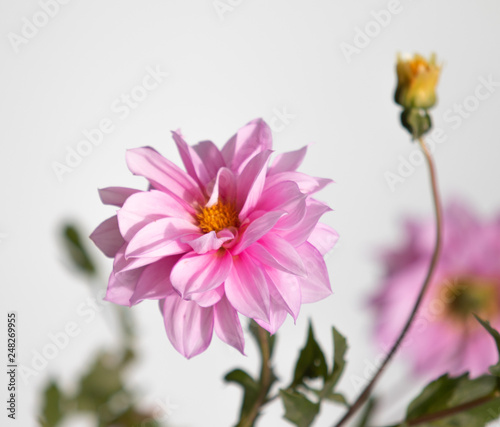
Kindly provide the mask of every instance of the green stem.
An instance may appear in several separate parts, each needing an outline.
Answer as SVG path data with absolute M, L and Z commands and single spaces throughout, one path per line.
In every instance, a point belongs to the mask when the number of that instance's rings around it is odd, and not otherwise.
M 260 386 L 258 396 L 253 406 L 246 416 L 242 417 L 236 427 L 252 427 L 260 411 L 261 407 L 268 403 L 267 396 L 272 384 L 272 373 L 270 361 L 271 357 L 271 352 L 267 333 L 268 332 L 258 325 L 258 337 L 260 345 L 262 361 L 260 378 L 259 383 Z
M 412 311 L 405 325 L 398 338 L 372 379 L 359 396 L 341 420 L 337 423 L 335 427 L 340 427 L 360 409 L 369 397 L 376 383 L 388 364 L 392 359 L 405 337 L 416 315 L 431 280 L 439 258 L 441 250 L 442 230 L 442 216 L 441 203 L 438 189 L 436 171 L 432 157 L 422 138 L 419 138 L 418 141 L 427 161 L 429 169 L 433 197 L 436 225 L 436 230 L 435 245 L 432 257 L 427 274 Z

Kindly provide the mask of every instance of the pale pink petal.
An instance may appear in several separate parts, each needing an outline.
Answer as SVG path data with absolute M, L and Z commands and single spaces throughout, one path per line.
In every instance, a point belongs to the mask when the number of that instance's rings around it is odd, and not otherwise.
M 187 172 L 203 189 L 204 185 L 210 181 L 208 173 L 204 163 L 195 150 L 185 142 L 179 131 L 175 132 L 172 132 L 173 138 L 177 146 L 178 150 Z
M 313 177 L 303 173 L 297 172 L 282 172 L 269 176 L 266 181 L 265 188 L 266 189 L 279 183 L 286 181 L 293 181 L 298 185 L 301 192 L 309 195 L 314 193 L 324 188 L 329 184 L 334 182 L 333 180 L 329 179 Z
M 298 150 L 279 154 L 275 157 L 268 171 L 268 175 L 272 175 L 277 173 L 291 171 L 295 171 L 300 165 L 304 159 L 307 152 L 307 145 Z
M 104 254 L 109 257 L 114 257 L 120 248 L 125 242 L 125 241 L 120 233 L 118 226 L 117 216 L 115 215 L 101 223 L 93 232 L 89 237 Z
M 301 257 L 307 270 L 308 276 L 306 277 L 297 277 L 297 279 L 301 288 L 302 303 L 309 303 L 318 301 L 324 299 L 332 293 L 327 269 L 323 258 L 319 251 L 310 244 L 306 242 L 297 248 L 297 251 Z
M 204 254 L 210 251 L 217 250 L 227 241 L 234 239 L 234 235 L 231 231 L 224 229 L 226 230 L 222 230 L 216 234 L 214 230 L 210 232 L 205 234 L 197 235 L 190 236 L 186 238 L 181 238 L 181 242 L 188 244 L 192 248 L 195 253 L 200 254 Z
M 293 274 L 303 276 L 308 275 L 301 259 L 294 247 L 281 237 L 273 233 L 268 233 L 257 242 L 253 244 L 246 249 L 246 252 L 261 263 L 268 266 Z
M 204 164 L 208 175 L 207 182 L 211 181 L 217 174 L 218 170 L 226 166 L 225 162 L 220 151 L 212 141 L 201 141 L 201 142 L 193 146 L 193 148 L 196 152 Z
M 237 191 L 236 206 L 239 212 L 239 217 L 240 221 L 243 221 L 258 203 L 263 190 L 266 178 L 266 167 L 271 151 L 268 150 L 258 154 L 250 160 L 242 172 L 237 178 Z
M 184 300 L 176 294 L 173 294 L 160 301 L 162 311 L 167 335 L 172 344 L 176 350 L 189 359 L 203 352 L 209 345 L 213 336 L 214 315 L 212 307 L 204 308 L 193 302 Z
M 280 302 L 280 308 L 285 308 L 288 313 L 296 320 L 299 314 L 302 301 L 301 289 L 297 276 L 272 268 L 268 268 L 265 269 L 270 290 L 276 289 L 276 292 L 272 291 L 271 294 L 274 298 L 275 301 Z
M 234 257 L 233 262 L 233 267 L 228 277 L 225 282 L 225 287 L 226 295 L 231 304 L 237 311 L 250 318 L 263 320 L 265 322 L 270 322 L 270 296 L 267 282 L 260 268 L 254 263 L 250 257 L 243 252 L 238 257 Z
M 301 192 L 297 184 L 291 181 L 284 181 L 266 189 L 262 194 L 256 208 L 257 210 L 270 211 L 285 211 L 287 214 L 282 217 L 275 226 L 278 228 L 286 229 L 293 227 L 304 218 L 306 211 L 306 200 L 308 196 Z
M 131 305 L 136 304 L 146 299 L 162 299 L 174 292 L 175 292 L 170 281 L 170 275 L 173 267 L 180 257 L 178 256 L 170 256 L 162 259 L 152 264 L 145 267 L 138 279 L 136 287 L 134 292 L 130 299 Z
M 113 205 L 119 207 L 123 205 L 127 198 L 136 193 L 141 191 L 139 190 L 122 187 L 106 187 L 108 188 L 99 189 L 99 195 L 101 200 L 103 204 L 109 205 Z
M 186 252 L 190 247 L 186 244 L 178 240 L 185 235 L 190 235 L 199 231 L 198 227 L 185 220 L 177 218 L 163 218 L 149 224 L 137 232 L 127 246 L 126 257 L 149 257 L 168 256 Z
M 126 154 L 127 165 L 133 174 L 145 177 L 155 188 L 171 194 L 178 198 L 188 206 L 194 203 L 203 203 L 204 197 L 195 180 L 173 163 L 162 156 L 155 150 L 150 147 L 139 148 L 128 150 Z
M 261 152 L 271 149 L 272 145 L 272 140 L 271 131 L 268 125 L 261 119 L 255 119 L 243 127 L 226 143 L 221 152 L 227 166 L 235 173 L 240 173 L 246 165 L 250 159 Z
M 131 306 L 130 300 L 134 292 L 138 280 L 144 268 L 139 268 L 134 270 L 128 271 L 117 276 L 113 271 L 109 278 L 107 290 L 104 300 L 117 304 L 125 306 Z
M 307 209 L 305 215 L 301 221 L 297 223 L 293 229 L 281 230 L 276 231 L 285 239 L 294 246 L 300 245 L 308 239 L 322 215 L 327 212 L 333 210 L 326 205 L 314 199 L 308 199 L 306 202 Z
M 239 319 L 237 311 L 232 306 L 225 296 L 216 304 L 214 312 L 214 328 L 217 335 L 221 340 L 230 345 L 239 351 L 244 355 L 244 337 L 242 328 Z
M 210 198 L 206 205 L 208 207 L 212 206 L 216 204 L 220 201 L 227 203 L 233 203 L 236 199 L 236 179 L 232 171 L 227 168 L 221 168 L 217 173 L 216 179 L 214 183 L 213 188 L 207 188 L 208 193 L 211 194 Z
M 277 222 L 285 213 L 278 211 L 271 212 L 268 212 L 259 217 L 255 220 L 242 232 L 240 228 L 240 241 L 233 247 L 232 252 L 235 256 L 255 242 L 259 240 L 263 236 L 273 229 L 274 226 Z
M 286 305 L 277 290 L 272 285 L 269 287 L 270 293 L 270 312 L 269 321 L 264 321 L 260 319 L 254 319 L 260 326 L 268 331 L 272 335 L 281 327 L 285 320 L 287 315 L 287 310 L 285 307 Z
M 315 227 L 307 240 L 310 243 L 320 252 L 323 256 L 331 250 L 337 242 L 339 237 L 338 233 L 334 229 L 327 225 L 322 223 L 317 223 Z
M 198 293 L 194 293 L 185 299 L 195 302 L 202 307 L 209 307 L 213 306 L 219 302 L 225 293 L 224 288 L 224 284 L 214 289 L 207 291 Z
M 224 282 L 228 276 L 232 266 L 232 258 L 229 252 L 224 250 L 207 253 L 202 255 L 191 252 L 184 255 L 174 267 L 170 277 L 173 286 L 180 294 L 184 298 L 188 298 L 191 294 L 208 291 L 216 288 Z
M 133 258 L 125 259 L 125 253 L 127 248 L 127 244 L 124 244 L 118 251 L 115 256 L 113 263 L 113 270 L 118 277 L 123 273 L 151 264 L 161 259 L 163 257 L 153 257 Z
M 120 230 L 126 241 L 130 241 L 137 232 L 146 225 L 156 220 L 167 217 L 180 218 L 190 222 L 194 223 L 194 219 L 193 214 L 196 212 L 191 208 L 189 212 L 186 209 L 185 205 L 169 194 L 156 190 L 137 193 L 127 199 L 123 206 L 117 213 Z

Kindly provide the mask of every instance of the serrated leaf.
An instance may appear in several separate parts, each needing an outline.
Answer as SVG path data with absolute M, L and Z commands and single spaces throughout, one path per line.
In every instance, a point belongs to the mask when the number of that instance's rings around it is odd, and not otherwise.
M 327 376 L 328 369 L 324 355 L 319 345 L 316 341 L 314 335 L 312 324 L 310 322 L 307 341 L 300 353 L 297 361 L 293 381 L 290 388 L 293 388 L 300 384 L 304 383 L 304 379 L 313 379 L 321 377 L 325 380 Z
M 235 369 L 227 374 L 224 378 L 225 382 L 232 382 L 242 386 L 244 392 L 244 396 L 241 407 L 240 412 L 240 418 L 242 418 L 248 414 L 250 410 L 253 406 L 258 397 L 259 391 L 259 385 L 249 374 L 244 371 L 240 369 Z
M 62 420 L 63 416 L 62 404 L 63 396 L 59 389 L 58 385 L 52 380 L 47 386 L 44 391 L 44 400 L 42 406 L 42 412 L 40 422 L 43 427 L 54 427 Z
M 309 400 L 302 394 L 298 392 L 287 390 L 280 390 L 280 394 L 285 408 L 285 418 L 294 424 L 299 427 L 309 427 L 319 412 L 320 405 Z
M 500 377 L 500 333 L 492 327 L 488 321 L 483 320 L 474 314 L 475 317 L 478 321 L 494 339 L 496 344 L 499 355 L 499 362 L 495 365 L 490 366 L 489 370 L 491 374 Z

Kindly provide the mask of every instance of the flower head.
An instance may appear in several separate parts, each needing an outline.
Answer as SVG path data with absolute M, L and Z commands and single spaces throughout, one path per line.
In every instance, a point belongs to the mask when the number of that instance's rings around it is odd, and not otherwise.
M 473 316 L 474 313 L 491 322 L 494 327 L 500 327 L 500 225 L 500 221 L 480 222 L 463 204 L 455 203 L 448 206 L 445 212 L 442 254 L 433 278 L 420 309 L 403 345 L 403 351 L 407 351 L 416 372 L 438 375 L 448 372 L 453 375 L 469 371 L 474 376 L 486 372 L 489 366 L 495 363 L 498 357 L 495 345 L 490 337 Z M 382 347 L 390 347 L 399 333 L 414 304 L 429 265 L 434 243 L 434 223 L 407 222 L 407 243 L 402 247 L 386 252 L 384 258 L 388 273 L 371 303 L 376 312 L 376 334 Z
M 271 333 L 276 332 L 289 313 L 296 320 L 302 303 L 318 301 L 329 295 L 331 290 L 323 255 L 332 248 L 338 237 L 334 230 L 318 221 L 330 208 L 312 197 L 314 193 L 326 186 L 331 180 L 312 177 L 296 171 L 306 153 L 306 148 L 276 156 L 270 167 L 271 135 L 269 127 L 260 119 L 251 122 L 238 131 L 220 150 L 209 140 L 193 146 L 187 144 L 179 132 L 173 132 L 173 137 L 185 167 L 186 173 L 149 146 L 127 151 L 127 164 L 132 173 L 145 177 L 149 182 L 149 191 L 115 187 L 99 190 L 102 202 L 119 207 L 117 214 L 98 226 L 90 237 L 106 255 L 115 258 L 105 299 L 118 304 L 130 306 L 146 299 L 159 299 L 168 337 L 176 349 L 188 358 L 201 353 L 209 346 L 214 329 L 220 339 L 243 352 L 244 340 L 238 314 L 251 318 Z
M 427 109 L 432 107 L 436 101 L 436 96 L 435 89 L 437 85 L 441 68 L 436 62 L 435 54 L 428 60 L 417 54 L 412 57 L 406 58 L 399 56 L 396 67 L 398 82 L 395 97 L 395 101 L 406 109 L 413 108 L 420 108 Z

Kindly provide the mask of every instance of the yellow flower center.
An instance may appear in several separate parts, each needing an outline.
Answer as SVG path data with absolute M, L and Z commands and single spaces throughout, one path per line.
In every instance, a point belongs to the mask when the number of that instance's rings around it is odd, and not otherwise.
M 204 207 L 197 215 L 199 226 L 204 233 L 208 233 L 212 231 L 217 232 L 229 227 L 238 227 L 239 225 L 238 215 L 234 204 L 219 202 L 209 207 Z

